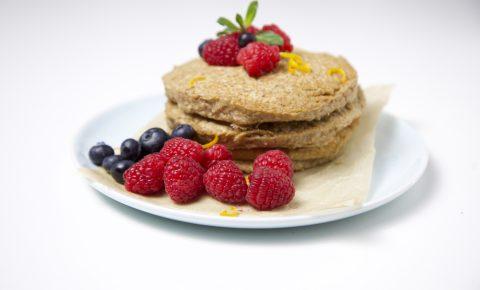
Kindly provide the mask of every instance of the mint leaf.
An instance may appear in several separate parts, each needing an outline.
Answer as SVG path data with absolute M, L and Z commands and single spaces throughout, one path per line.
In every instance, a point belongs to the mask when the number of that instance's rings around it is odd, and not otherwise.
M 240 14 L 236 14 L 236 20 L 240 27 L 242 31 L 245 31 L 246 29 L 242 16 Z
M 239 28 L 229 20 L 223 17 L 220 17 L 217 21 L 220 25 L 224 26 L 233 31 L 235 31 L 239 30 Z
M 284 43 L 283 38 L 277 34 L 273 33 L 275 32 L 267 31 L 261 31 L 256 34 L 256 37 L 257 41 L 265 43 L 269 45 L 275 45 L 282 46 Z
M 249 5 L 247 11 L 245 19 L 245 27 L 249 27 L 253 22 L 254 18 L 255 18 L 258 6 L 258 1 L 252 1 Z
M 231 32 L 227 29 L 217 32 L 217 36 L 219 36 L 219 37 L 223 35 L 229 34 Z

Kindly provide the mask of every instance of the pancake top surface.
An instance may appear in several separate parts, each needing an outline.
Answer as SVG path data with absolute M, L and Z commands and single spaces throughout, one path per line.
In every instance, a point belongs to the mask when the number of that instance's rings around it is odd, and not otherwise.
M 180 108 L 189 113 L 195 113 L 208 118 L 244 125 L 266 122 L 289 121 L 308 121 L 318 119 L 343 106 L 357 95 L 357 74 L 351 65 L 342 57 L 336 57 L 323 53 L 313 53 L 302 51 L 296 51 L 310 66 L 313 72 L 306 74 L 298 71 L 294 76 L 287 72 L 287 60 L 282 60 L 274 71 L 257 79 L 250 77 L 241 66 L 235 67 L 210 66 L 200 59 L 196 59 L 174 68 L 174 70 L 163 77 L 166 91 L 168 98 L 178 104 Z M 345 71 L 347 80 L 343 84 L 339 79 L 339 75 L 327 75 L 329 68 L 340 68 Z M 191 80 L 199 76 L 203 78 L 191 85 Z

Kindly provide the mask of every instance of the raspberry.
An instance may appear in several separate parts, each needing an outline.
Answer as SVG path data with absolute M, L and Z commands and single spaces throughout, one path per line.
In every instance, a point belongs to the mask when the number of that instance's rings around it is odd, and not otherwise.
M 125 182 L 125 190 L 142 195 L 150 195 L 158 193 L 162 190 L 164 185 L 163 182 L 164 167 L 165 163 L 159 153 L 154 153 L 146 156 L 140 161 L 130 167 L 123 175 Z
M 202 165 L 207 169 L 213 165 L 216 161 L 223 160 L 231 160 L 232 158 L 232 153 L 228 150 L 226 146 L 220 144 L 216 144 L 210 148 L 205 151 L 204 150 Z
M 289 36 L 276 25 L 274 24 L 270 24 L 272 25 L 264 25 L 262 29 L 262 31 L 271 31 L 277 34 L 283 38 L 284 44 L 278 48 L 280 48 L 280 51 L 286 51 L 290 52 L 293 50 L 293 46 L 289 37 Z
M 247 202 L 258 210 L 271 210 L 289 203 L 293 199 L 295 192 L 294 186 L 292 180 L 282 172 L 278 170 L 266 167 L 260 167 L 253 171 L 249 178 L 250 184 L 247 192 L 246 199 Z
M 286 174 L 289 178 L 293 178 L 293 164 L 289 156 L 282 151 L 278 150 L 270 150 L 258 156 L 255 160 L 253 164 L 253 171 L 260 167 L 267 167 L 279 170 Z
M 275 68 L 277 64 L 280 60 L 279 50 L 277 46 L 268 46 L 267 44 L 260 42 L 252 42 L 254 43 L 249 43 L 246 47 L 241 49 L 237 57 L 238 63 L 243 65 L 248 74 L 252 77 L 259 77 L 271 71 Z
M 256 34 L 259 30 L 258 28 L 252 25 L 251 25 L 245 30 L 248 32 L 254 34 Z
M 245 201 L 245 196 L 247 192 L 247 185 L 242 172 L 232 160 L 222 160 L 217 162 L 211 167 L 210 167 L 203 177 L 203 181 L 207 192 L 216 199 L 223 202 L 235 204 L 242 203 Z
M 202 193 L 204 188 L 202 178 L 204 171 L 203 167 L 195 160 L 187 156 L 173 156 L 167 163 L 165 167 L 164 174 L 165 189 L 170 198 L 176 203 L 187 203 L 199 197 Z
M 193 159 L 198 162 L 202 162 L 202 157 L 203 151 L 202 146 L 197 142 L 179 137 L 175 137 L 167 141 L 160 152 L 160 154 L 165 161 L 168 162 L 170 158 L 178 155 L 191 157 Z
M 211 65 L 226 66 L 238 66 L 236 59 L 238 53 L 240 49 L 238 42 L 239 33 L 234 33 L 227 35 L 223 36 L 215 40 L 209 42 L 204 46 L 203 51 L 203 57 L 206 62 Z

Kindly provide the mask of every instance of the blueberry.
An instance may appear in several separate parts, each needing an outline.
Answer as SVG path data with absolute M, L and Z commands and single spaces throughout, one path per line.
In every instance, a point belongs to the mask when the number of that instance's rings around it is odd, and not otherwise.
M 113 164 L 124 159 L 119 155 L 111 155 L 106 157 L 105 157 L 102 163 L 102 167 L 108 172 L 109 172 Z
M 162 149 L 165 142 L 169 139 L 169 135 L 161 128 L 151 128 L 143 133 L 140 138 L 139 142 L 141 147 L 142 156 L 144 156 L 151 153 L 158 152 Z
M 246 32 L 246 33 L 241 34 L 238 40 L 239 45 L 240 47 L 244 47 L 246 46 L 250 43 L 256 41 L 256 38 L 254 34 Z
M 134 164 L 134 162 L 130 160 L 123 160 L 115 162 L 112 166 L 111 165 L 110 172 L 111 176 L 119 183 L 123 184 L 124 182 L 123 176 L 124 172 Z
M 205 45 L 211 41 L 212 41 L 212 39 L 208 39 L 206 40 L 205 40 L 200 44 L 198 48 L 198 52 L 201 58 L 202 56 L 203 58 L 203 50 Z
M 196 132 L 195 131 L 190 125 L 186 124 L 182 124 L 178 126 L 172 131 L 171 137 L 181 137 L 187 139 L 192 139 L 196 136 Z
M 139 159 L 141 152 L 141 147 L 138 141 L 130 138 L 122 142 L 121 147 L 121 153 L 120 155 L 125 159 L 136 161 Z
M 99 142 L 89 150 L 89 157 L 92 162 L 96 165 L 99 166 L 101 165 L 104 158 L 106 157 L 114 154 L 114 152 L 113 148 L 109 146 L 102 142 Z

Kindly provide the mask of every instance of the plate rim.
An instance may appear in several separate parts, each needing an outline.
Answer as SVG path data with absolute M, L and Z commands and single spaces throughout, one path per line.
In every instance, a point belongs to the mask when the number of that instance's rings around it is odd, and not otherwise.
M 397 188 L 392 192 L 377 199 L 367 199 L 362 206 L 339 212 L 329 214 L 309 215 L 301 215 L 278 217 L 240 217 L 231 218 L 227 217 L 213 216 L 208 214 L 186 211 L 163 207 L 135 197 L 123 194 L 103 184 L 84 177 L 89 185 L 104 195 L 118 202 L 141 211 L 168 219 L 200 225 L 229 228 L 260 229 L 297 227 L 325 223 L 350 217 L 375 209 L 394 200 L 406 192 L 419 180 L 425 171 L 428 165 L 429 155 L 423 139 L 417 131 L 405 121 L 392 114 L 383 111 L 380 115 L 385 115 L 390 117 L 410 130 L 416 137 L 422 149 L 418 159 L 414 162 L 419 164 L 414 167 L 415 172 L 409 175 L 409 180 Z M 105 115 L 122 107 L 132 103 L 139 103 L 153 98 L 157 98 L 164 95 L 153 95 L 142 98 L 121 103 L 99 113 L 87 121 L 78 130 L 74 138 L 73 154 L 78 166 L 85 167 L 85 158 L 81 151 L 81 140 L 90 125 Z

